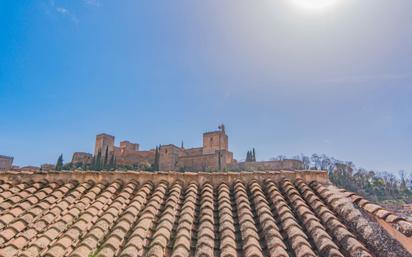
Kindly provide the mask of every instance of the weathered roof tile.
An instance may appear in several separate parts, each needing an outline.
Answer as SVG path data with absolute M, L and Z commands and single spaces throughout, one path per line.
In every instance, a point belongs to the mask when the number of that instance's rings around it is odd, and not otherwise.
M 250 257 L 287 257 L 290 253 L 297 257 L 320 256 L 349 257 L 362 256 L 383 256 L 378 245 L 367 241 L 376 233 L 362 217 L 357 208 L 388 222 L 406 236 L 412 236 L 412 224 L 393 213 L 354 194 L 340 189 L 335 190 L 316 181 L 308 184 L 302 179 L 278 179 L 276 174 L 273 180 L 267 179 L 263 181 L 239 179 L 217 184 L 202 179 L 188 183 L 141 181 L 137 179 L 113 180 L 105 179 L 112 182 L 71 180 L 66 182 L 41 180 L 33 183 L 0 183 L 0 257 L 24 256 L 75 257 L 86 257 L 90 255 L 103 257 L 128 256 L 160 256 L 183 257 L 195 256 Z M 350 207 L 347 203 L 355 203 L 358 207 Z

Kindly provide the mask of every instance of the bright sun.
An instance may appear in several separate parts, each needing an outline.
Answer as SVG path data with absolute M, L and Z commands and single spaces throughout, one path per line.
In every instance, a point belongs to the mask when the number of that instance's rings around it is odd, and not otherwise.
M 313 10 L 320 9 L 324 9 L 329 7 L 333 7 L 339 1 L 337 0 L 291 0 L 293 3 L 299 7 L 306 9 L 315 9 Z

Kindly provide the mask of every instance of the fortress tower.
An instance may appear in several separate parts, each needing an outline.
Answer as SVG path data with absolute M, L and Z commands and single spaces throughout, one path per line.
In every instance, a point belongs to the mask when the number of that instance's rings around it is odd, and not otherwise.
M 120 143 L 120 150 L 121 154 L 123 154 L 127 152 L 134 152 L 139 151 L 139 144 L 132 143 L 128 141 L 123 141 L 121 142 Z
M 228 137 L 225 132 L 225 128 L 223 124 L 219 126 L 220 131 L 219 129 L 218 131 L 207 132 L 203 134 L 203 154 L 215 154 L 217 150 L 218 151 L 228 151 Z
M 106 149 L 108 149 L 109 156 L 110 155 L 114 153 L 114 145 L 115 137 L 107 134 L 106 134 L 103 133 L 96 136 L 96 142 L 94 156 L 97 156 L 100 150 L 100 152 L 102 157 L 106 154 Z

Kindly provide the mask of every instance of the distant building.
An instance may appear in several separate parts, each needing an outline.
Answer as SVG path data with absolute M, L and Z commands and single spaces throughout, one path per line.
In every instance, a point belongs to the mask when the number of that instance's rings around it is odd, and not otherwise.
M 160 169 L 163 170 L 162 167 L 173 167 L 169 170 L 184 170 L 195 171 L 218 170 L 222 170 L 234 164 L 233 153 L 229 151 L 228 142 L 228 136 L 226 135 L 224 126 L 222 125 L 218 131 L 207 132 L 203 134 L 203 145 L 202 147 L 186 149 L 180 148 L 181 150 L 179 154 L 178 159 L 174 167 L 167 155 L 167 152 L 165 153 L 161 151 L 160 162 Z
M 21 166 L 20 171 L 24 171 L 37 172 L 41 170 L 41 168 L 36 166 L 23 166 L 25 167 L 22 167 Z
M 132 143 L 128 141 L 124 141 L 120 142 L 120 147 L 115 147 L 115 137 L 104 133 L 103 133 L 96 136 L 95 150 L 94 155 L 95 158 L 100 155 L 102 160 L 106 160 L 110 161 L 113 155 L 118 166 L 133 167 L 137 167 L 145 162 L 148 166 L 149 165 L 153 164 L 155 157 L 155 150 L 141 151 L 139 149 L 139 144 Z M 108 155 L 106 158 L 106 151 Z
M 1 155 L 0 156 L 0 170 L 2 171 L 11 170 L 13 163 L 14 158 L 12 157 Z
M 89 153 L 81 152 L 76 152 L 73 154 L 72 161 L 72 165 L 78 165 L 91 164 L 93 159 L 93 155 Z
M 179 147 L 173 144 L 161 145 L 159 148 L 159 170 L 164 171 L 219 171 L 227 169 L 232 170 L 259 170 L 263 171 L 278 170 L 303 170 L 303 163 L 298 160 L 293 160 L 250 162 L 242 162 L 238 163 L 233 157 L 233 153 L 229 151 L 229 139 L 226 133 L 224 125 L 220 125 L 218 130 L 203 133 L 202 146 L 193 148 L 184 148 L 183 144 Z M 114 159 L 118 167 L 128 167 L 142 169 L 152 166 L 155 161 L 156 150 L 140 150 L 140 145 L 136 143 L 132 143 L 128 141 L 121 141 L 119 146 L 115 146 L 115 136 L 103 133 L 97 135 L 94 152 L 94 159 L 100 156 L 102 162 L 106 161 L 107 163 Z M 83 164 L 91 164 L 93 160 L 93 156 L 88 153 L 76 152 L 73 156 L 72 164 L 82 163 Z
M 160 146 L 160 151 L 159 166 L 160 170 L 186 170 L 191 171 L 214 170 L 222 170 L 234 163 L 233 157 L 233 153 L 228 150 L 228 136 L 226 135 L 224 125 L 221 125 L 217 131 L 203 133 L 203 147 L 186 149 L 172 144 Z M 115 137 L 104 133 L 96 136 L 95 152 L 94 157 L 100 155 L 102 159 L 110 160 L 114 154 L 117 165 L 122 166 L 131 166 L 138 167 L 144 164 L 154 165 L 155 157 L 155 150 L 140 151 L 138 144 L 127 141 L 120 142 L 120 147 L 115 146 Z M 108 155 L 106 158 L 106 152 Z
M 54 164 L 42 164 L 40 168 L 42 172 L 43 171 L 54 171 L 56 167 Z
M 283 160 L 266 161 L 248 162 L 241 162 L 237 163 L 235 168 L 238 170 L 252 171 L 266 171 L 287 170 L 303 170 L 304 168 L 303 162 L 299 160 L 287 159 Z
M 98 156 L 99 154 L 102 156 L 104 156 L 106 154 L 106 150 L 110 156 L 112 153 L 113 155 L 115 146 L 114 148 L 115 137 L 104 133 L 103 133 L 96 136 L 96 140 L 94 156 Z

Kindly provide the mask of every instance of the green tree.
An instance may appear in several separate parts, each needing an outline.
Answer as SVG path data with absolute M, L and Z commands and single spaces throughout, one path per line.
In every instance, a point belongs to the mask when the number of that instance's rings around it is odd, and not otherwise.
M 251 150 L 247 151 L 246 158 L 246 160 L 244 161 L 249 162 L 255 162 L 256 160 L 255 150 L 254 148 Z
M 104 158 L 102 166 L 102 169 L 108 169 L 108 167 L 107 167 L 109 163 L 108 164 L 109 152 L 108 147 L 107 145 L 105 152 Z
M 250 151 L 247 151 L 246 160 L 244 161 L 249 162 L 250 162 L 251 159 L 251 155 Z
M 160 147 L 156 147 L 155 152 L 155 157 L 153 167 L 153 171 L 159 171 L 160 165 Z
M 114 155 L 114 153 L 111 157 L 108 167 L 109 170 L 115 170 L 116 168 L 116 159 Z
M 57 171 L 61 171 L 63 168 L 63 154 L 61 154 L 58 158 L 56 165 L 56 167 L 55 167 Z
M 64 164 L 62 168 L 62 170 L 70 170 L 74 167 L 71 162 Z
M 90 165 L 90 170 L 96 170 L 96 156 L 93 156 L 92 161 Z
M 102 155 L 100 150 L 99 149 L 97 156 L 95 157 L 95 161 L 94 168 L 96 171 L 100 171 L 102 168 Z

